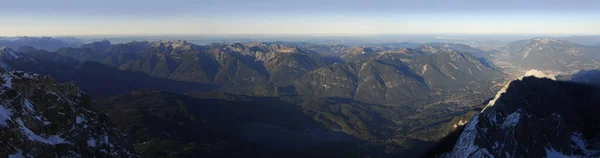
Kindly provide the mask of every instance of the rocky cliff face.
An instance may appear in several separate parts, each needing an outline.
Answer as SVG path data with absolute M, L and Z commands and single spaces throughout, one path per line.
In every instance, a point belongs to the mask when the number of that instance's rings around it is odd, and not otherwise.
M 523 78 L 516 80 L 505 86 L 480 114 L 475 115 L 465 127 L 453 150 L 447 157 L 570 157 L 574 156 L 589 157 L 595 157 L 600 156 L 600 139 L 598 122 L 600 118 L 597 114 L 600 110 L 600 88 L 574 83 L 555 81 L 554 77 L 545 75 L 538 71 L 529 71 Z
M 111 125 L 105 115 L 97 113 L 91 105 L 91 100 L 72 83 L 59 83 L 50 77 L 16 71 L 8 72 L 0 68 L 1 85 L 0 92 L 0 147 L 0 156 L 33 157 L 135 157 L 136 153 L 132 145 L 125 135 Z

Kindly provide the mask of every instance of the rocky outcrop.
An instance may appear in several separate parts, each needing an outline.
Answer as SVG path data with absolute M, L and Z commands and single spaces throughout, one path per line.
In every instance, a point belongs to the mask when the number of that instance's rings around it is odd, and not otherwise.
M 21 56 L 19 55 L 13 50 L 7 47 L 0 47 L 0 58 L 4 59 L 5 60 L 12 60 L 20 58 Z
M 497 95 L 480 114 L 475 115 L 465 127 L 452 152 L 447 157 L 570 157 L 574 156 L 583 157 L 595 157 L 600 156 L 599 136 L 600 129 L 597 125 L 600 118 L 597 114 L 600 112 L 600 89 L 585 85 L 567 82 L 555 81 L 553 77 L 537 71 L 529 71 L 525 77 L 512 81 L 502 90 Z
M 33 157 L 135 157 L 136 153 L 129 139 L 121 132 L 112 126 L 104 114 L 97 113 L 91 104 L 91 99 L 76 86 L 72 83 L 58 83 L 53 78 L 46 76 L 40 76 L 36 74 L 15 71 L 7 72 L 3 69 L 0 69 L 1 82 L 0 95 L 0 147 L 0 156 Z

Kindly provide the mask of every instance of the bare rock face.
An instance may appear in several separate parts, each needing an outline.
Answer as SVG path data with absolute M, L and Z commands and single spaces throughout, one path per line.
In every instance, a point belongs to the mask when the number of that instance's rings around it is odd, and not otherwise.
M 568 82 L 555 81 L 553 77 L 537 71 L 529 71 L 525 77 L 513 81 L 502 90 L 498 94 L 481 113 L 476 115 L 466 126 L 449 157 L 596 157 L 600 156 L 599 135 L 600 128 L 598 124 L 600 118 L 597 114 L 600 110 L 600 89 L 592 86 Z
M 15 51 L 7 47 L 0 47 L 0 57 L 4 59 L 5 60 L 12 60 L 16 59 L 20 57 L 21 56 L 17 55 Z
M 110 124 L 104 114 L 98 114 L 91 105 L 91 101 L 87 95 L 79 90 L 77 86 L 72 83 L 58 83 L 53 78 L 30 73 L 12 71 L 8 72 L 0 68 L 0 78 L 2 85 L 0 89 L 0 147 L 0 156 L 35 157 L 135 157 L 136 153 L 132 145 L 126 136 Z

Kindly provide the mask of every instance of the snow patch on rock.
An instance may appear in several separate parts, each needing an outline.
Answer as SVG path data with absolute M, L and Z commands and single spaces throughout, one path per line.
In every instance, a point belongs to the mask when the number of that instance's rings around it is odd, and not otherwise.
M 515 127 L 518 122 L 519 122 L 521 114 L 520 111 L 517 111 L 511 114 L 506 117 L 503 123 L 502 128 L 508 128 Z
M 68 143 L 66 140 L 57 135 L 52 135 L 45 138 L 36 134 L 24 125 L 23 121 L 20 119 L 17 120 L 17 121 L 22 131 L 27 137 L 30 140 L 32 140 L 47 144 L 55 145 L 58 144 Z
M 22 150 L 17 150 L 17 153 L 9 155 L 8 154 L 8 158 L 25 158 L 24 154 Z M 27 156 L 27 157 L 31 157 L 29 156 Z
M 87 145 L 90 147 L 96 147 L 96 140 L 94 138 L 90 137 L 91 138 L 87 141 Z
M 564 155 L 564 154 L 552 148 L 548 149 L 549 148 L 545 148 L 547 158 L 561 158 L 572 157 L 570 156 Z
M 34 112 L 35 111 L 33 103 L 29 99 L 25 99 L 24 102 L 25 107 L 31 112 Z
M 480 150 L 484 150 L 486 149 L 482 149 L 478 146 L 474 142 L 477 136 L 478 131 L 476 127 L 478 123 L 479 119 L 479 114 L 476 114 L 471 121 L 467 123 L 467 125 L 462 133 L 459 138 L 449 157 L 453 158 L 457 158 L 468 157 L 471 155 L 463 155 L 466 154 L 474 153 L 479 152 L 485 152 L 483 151 L 478 151 Z
M 12 110 L 10 109 L 5 108 L 3 105 L 0 105 L 0 126 L 7 126 L 6 121 L 10 119 L 12 114 Z
M 8 89 L 12 88 L 12 78 L 10 74 L 5 74 L 3 75 L 2 75 L 4 82 L 5 83 L 1 86 L 3 87 L 10 88 Z
M 591 155 L 596 155 L 600 153 L 600 151 L 596 150 L 591 150 L 586 148 L 587 144 L 588 144 L 584 137 L 583 133 L 579 132 L 573 132 L 573 135 L 571 136 L 572 140 L 571 148 L 576 149 L 578 149 L 582 151 L 584 155 L 593 156 Z
M 76 117 L 76 123 L 79 124 L 83 122 L 84 118 L 79 115 Z

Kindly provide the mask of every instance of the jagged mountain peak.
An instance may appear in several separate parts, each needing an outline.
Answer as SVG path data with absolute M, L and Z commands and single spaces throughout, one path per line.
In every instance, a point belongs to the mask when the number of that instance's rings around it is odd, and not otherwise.
M 600 102 L 600 88 L 569 82 L 556 81 L 553 76 L 544 74 L 540 71 L 532 70 L 523 77 L 512 81 L 503 88 L 481 113 L 475 115 L 467 125 L 456 143 L 452 152 L 446 156 L 451 157 L 595 157 L 600 156 L 600 148 L 597 144 L 600 137 L 599 133 L 600 129 L 596 121 L 600 118 L 596 115 L 600 110 L 598 106 Z
M 522 80 L 526 77 L 544 78 L 553 80 L 557 80 L 556 79 L 554 75 L 548 75 L 543 72 L 539 70 L 534 69 L 530 69 L 532 70 L 527 71 L 524 75 L 506 84 L 495 96 L 482 111 L 489 107 L 494 106 L 494 105 L 498 99 L 499 98 L 500 98 L 502 94 L 504 94 L 513 81 L 518 80 Z
M 232 43 L 224 44 L 216 47 L 224 51 L 229 52 L 235 52 L 244 54 L 249 55 L 254 53 L 255 52 L 266 52 L 267 50 L 268 49 L 264 47 L 266 46 L 250 43 L 243 43 L 235 42 L 237 43 Z
M 532 69 L 528 71 L 521 77 L 519 78 L 522 79 L 525 77 L 531 77 L 529 76 L 540 78 L 546 78 L 554 80 L 555 80 L 557 79 L 553 76 L 555 75 L 548 75 L 543 72 L 539 70 L 533 69 Z
M 169 41 L 163 40 L 164 41 L 160 41 L 152 42 L 151 45 L 152 47 L 161 48 L 168 48 L 166 47 L 173 49 L 193 49 L 194 45 L 194 44 L 188 41 L 182 40 Z

